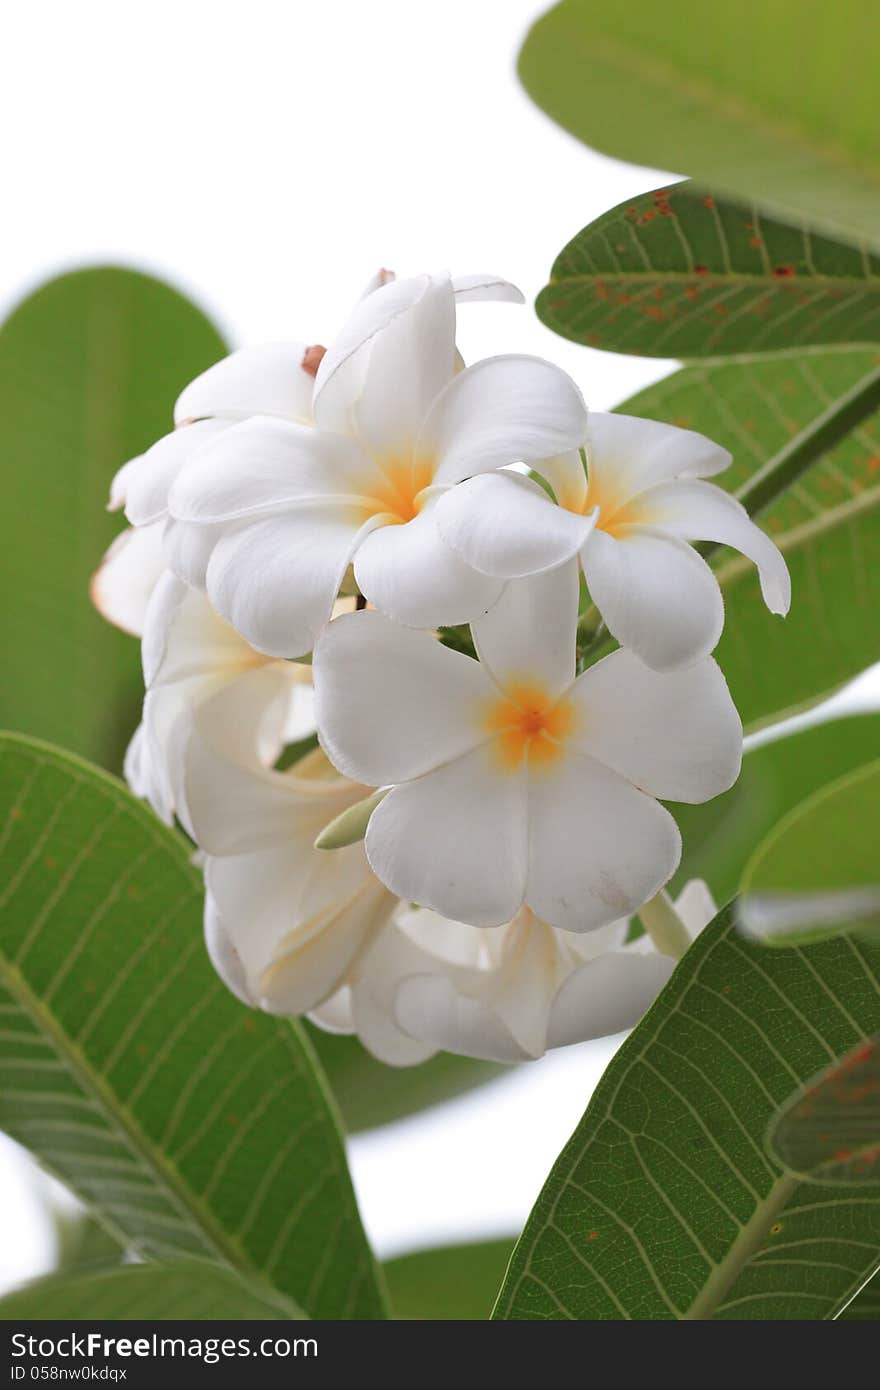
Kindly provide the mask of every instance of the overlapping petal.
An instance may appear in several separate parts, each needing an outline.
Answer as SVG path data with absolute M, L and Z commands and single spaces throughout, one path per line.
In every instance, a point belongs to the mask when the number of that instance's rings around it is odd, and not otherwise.
M 429 504 L 412 521 L 398 526 L 385 526 L 373 531 L 358 548 L 354 563 L 355 580 L 364 596 L 390 618 L 407 625 L 424 628 L 462 624 L 491 608 L 502 592 L 503 581 L 477 572 L 442 541 L 436 523 L 436 504 Z
M 555 504 L 540 485 L 522 474 L 505 470 L 478 475 L 448 489 L 436 504 L 437 526 L 443 539 L 468 565 L 485 574 L 510 579 L 536 574 L 561 564 L 575 555 L 584 544 L 594 525 L 595 514 L 577 515 Z
M 579 589 L 578 568 L 573 560 L 554 569 L 523 580 L 511 581 L 498 601 L 489 611 L 471 624 L 475 645 L 481 662 L 491 674 L 497 686 L 503 690 L 522 684 L 538 687 L 542 693 L 554 698 L 571 686 L 575 673 L 575 653 L 574 634 L 578 611 Z
M 303 366 L 308 345 L 300 342 L 270 342 L 241 349 L 222 359 L 193 380 L 178 397 L 174 412 L 175 423 L 212 417 L 238 421 L 252 415 L 275 415 L 305 423 L 311 422 L 314 376 Z
M 581 446 L 586 433 L 586 408 L 579 390 L 567 374 L 547 361 L 529 356 L 510 355 L 484 359 L 461 371 L 436 399 L 422 427 L 415 454 L 435 459 L 435 483 L 453 483 L 476 474 L 520 461 L 528 462 Z
M 708 654 L 719 641 L 724 621 L 723 603 L 717 581 L 703 558 L 688 544 L 661 531 L 632 526 L 613 536 L 596 528 L 581 553 L 587 587 L 611 634 L 657 670 L 666 670 Z

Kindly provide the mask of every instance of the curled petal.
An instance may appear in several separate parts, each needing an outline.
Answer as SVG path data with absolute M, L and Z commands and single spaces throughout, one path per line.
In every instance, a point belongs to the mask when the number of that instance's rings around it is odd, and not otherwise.
M 580 447 L 586 434 L 586 409 L 581 394 L 569 376 L 550 363 L 535 357 L 511 355 L 485 359 L 461 371 L 436 399 L 425 422 L 416 449 L 418 455 L 435 459 L 435 482 L 452 484 L 472 475 L 520 461 L 528 462 Z
M 724 621 L 723 603 L 717 580 L 701 556 L 688 544 L 663 532 L 638 525 L 623 528 L 614 536 L 596 528 L 580 553 L 589 593 L 613 636 L 623 645 L 632 649 L 645 663 L 658 670 L 667 670 L 707 655 L 719 641 Z
M 364 296 L 329 347 L 318 369 L 314 384 L 313 415 L 322 429 L 348 434 L 354 430 L 354 408 L 363 391 L 369 357 L 368 347 L 401 316 L 406 315 L 429 291 L 431 276 L 421 275 L 416 277 L 388 281 Z
M 453 376 L 455 365 L 455 303 L 448 275 L 431 276 L 423 292 L 404 313 L 397 316 L 373 337 L 370 344 L 361 393 L 353 407 L 353 417 L 358 434 L 373 453 L 388 458 L 409 456 L 431 403 Z
M 590 412 L 587 450 L 590 491 L 597 490 L 600 500 L 614 499 L 615 503 L 621 503 L 660 483 L 674 479 L 712 476 L 726 469 L 732 460 L 729 452 L 699 433 L 661 422 L 613 413 Z
M 302 367 L 308 344 L 297 342 L 271 342 L 241 349 L 222 359 L 193 380 L 183 391 L 176 402 L 174 414 L 175 423 L 212 417 L 221 417 L 228 420 L 243 419 L 252 415 L 273 415 L 308 423 L 313 419 L 311 406 L 314 378 Z
M 163 552 L 168 567 L 185 583 L 191 587 L 205 590 L 207 567 L 214 548 L 221 536 L 231 534 L 235 524 L 227 523 L 217 523 L 213 525 L 176 521 L 171 517 L 164 523 L 163 540 Z
M 296 657 L 311 651 L 322 627 L 329 621 L 338 590 L 363 530 L 358 516 L 335 504 L 319 504 L 265 518 L 221 538 L 214 549 L 206 572 L 207 593 L 218 612 L 260 652 L 279 657 Z
M 394 620 L 411 626 L 427 628 L 465 623 L 490 608 L 502 592 L 503 581 L 478 573 L 443 542 L 437 529 L 434 507 L 429 505 L 410 522 L 397 526 L 386 526 L 374 531 L 359 548 L 355 560 L 355 577 L 360 590 L 370 602 Z
M 651 517 L 651 524 L 683 539 L 712 541 L 733 547 L 752 561 L 758 569 L 762 593 L 768 609 L 775 614 L 784 615 L 789 611 L 791 596 L 791 581 L 785 560 L 775 543 L 749 517 L 743 506 L 733 497 L 718 487 L 701 481 L 672 483 L 654 488 L 642 498 L 642 505 Z
M 212 897 L 208 894 L 205 901 L 204 922 L 205 945 L 209 959 L 217 974 L 230 991 L 242 1002 L 255 1008 L 258 1002 L 249 989 L 244 966 L 230 935 L 222 920 Z
M 510 282 L 496 275 L 476 273 L 452 277 L 452 287 L 457 302 L 486 301 L 501 301 L 521 304 L 525 302 L 522 292 Z
M 168 494 L 169 512 L 176 520 L 211 524 L 269 514 L 305 501 L 349 498 L 362 492 L 374 475 L 374 469 L 353 441 L 286 421 L 257 418 L 228 428 L 200 449 L 178 475 Z
M 504 470 L 474 477 L 448 489 L 438 500 L 436 509 L 438 529 L 445 542 L 470 565 L 484 573 L 510 579 L 533 574 L 555 567 L 574 556 L 587 539 L 595 521 L 595 514 L 584 516 L 575 515 L 554 503 L 540 485 L 519 473 Z
M 593 1038 L 608 1036 L 632 1028 L 637 1024 L 669 979 L 675 966 L 674 959 L 654 953 L 638 953 L 620 950 L 610 952 L 576 969 L 562 985 L 553 1006 L 548 1029 L 548 1046 L 557 1047 Z
M 180 428 L 162 438 L 134 463 L 126 480 L 125 514 L 134 526 L 145 526 L 166 516 L 169 490 L 183 466 L 190 461 L 207 441 L 228 427 L 228 421 L 201 420 Z

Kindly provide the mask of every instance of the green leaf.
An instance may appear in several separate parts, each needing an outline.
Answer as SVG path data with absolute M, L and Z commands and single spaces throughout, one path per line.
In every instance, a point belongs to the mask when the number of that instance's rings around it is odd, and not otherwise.
M 341 1112 L 347 1131 L 353 1133 L 390 1123 L 423 1109 L 456 1097 L 509 1072 L 510 1066 L 441 1053 L 418 1067 L 399 1069 L 380 1063 L 368 1053 L 355 1038 L 326 1033 L 307 1023 L 306 1029 Z
M 726 628 L 716 653 L 748 732 L 817 703 L 874 661 L 880 648 L 880 566 L 872 562 L 877 540 L 880 503 L 880 422 L 876 415 L 848 434 L 759 515 L 760 522 L 784 552 L 792 574 L 792 608 L 785 620 L 770 614 L 763 605 L 754 566 L 740 557 L 726 558 L 717 566 L 727 612 Z M 734 452 L 734 464 L 715 480 L 737 494 L 748 488 L 756 473 L 802 431 L 875 376 L 878 354 L 864 349 L 842 348 L 768 357 L 734 359 L 685 368 L 622 404 L 621 412 L 667 421 L 703 432 Z
M 880 928 L 880 863 L 877 830 L 880 807 L 880 759 L 853 771 L 823 787 L 789 813 L 758 846 L 743 871 L 739 917 L 742 925 L 769 944 L 788 945 L 794 939 L 842 930 L 849 931 Z
M 834 1317 L 880 1264 L 880 1184 L 853 1189 L 803 1184 L 769 1159 L 763 1142 L 768 1124 L 793 1089 L 880 1028 L 880 948 L 847 936 L 804 949 L 776 952 L 739 938 L 725 909 L 697 940 L 650 1011 L 617 1053 L 547 1181 L 515 1251 L 495 1315 L 506 1318 L 649 1319 L 817 1319 Z
M 848 1320 L 866 1320 L 875 1321 L 880 1320 L 880 1275 L 875 1275 L 859 1292 L 852 1301 L 840 1315 L 841 1319 Z
M 638 164 L 685 173 L 729 195 L 757 201 L 781 215 L 803 215 L 820 228 L 849 239 L 876 238 L 880 224 L 880 180 L 874 112 L 864 93 L 873 90 L 880 47 L 880 11 L 863 0 L 841 0 L 836 6 L 800 6 L 793 0 L 742 0 L 736 5 L 707 5 L 700 0 L 678 0 L 672 7 L 647 0 L 564 0 L 538 21 L 527 37 L 519 62 L 520 79 L 539 106 L 578 138 L 609 155 Z
M 612 351 L 650 356 L 696 358 L 834 343 L 868 343 L 880 341 L 880 257 L 820 235 L 803 222 L 785 222 L 762 214 L 756 205 L 709 196 L 687 183 L 643 194 L 607 212 L 576 235 L 555 260 L 549 282 L 535 301 L 538 315 L 549 328 L 574 341 Z
M 486 1320 L 490 1315 L 499 1285 L 504 1275 L 515 1242 L 513 1237 L 507 1239 L 420 1251 L 399 1257 L 383 1265 L 395 1318 L 411 1320 Z
M 104 1321 L 125 1320 L 245 1320 L 300 1319 L 305 1316 L 295 1305 L 254 1282 L 246 1282 L 229 1269 L 199 1261 L 181 1261 L 173 1264 L 115 1265 L 106 1268 L 52 1275 L 35 1281 L 0 1299 L 0 1321 L 46 1320 Z
M 50 282 L 23 301 L 0 328 L 0 415 L 3 421 L 4 495 L 0 533 L 4 601 L 0 641 L 6 662 L 0 702 L 0 724 L 52 740 L 116 770 L 138 717 L 142 688 L 138 643 L 100 619 L 89 600 L 89 580 L 124 519 L 106 512 L 109 484 L 115 470 L 171 427 L 173 401 L 186 382 L 226 352 L 222 338 L 201 312 L 170 287 L 134 271 L 105 268 L 73 272 Z
M 717 903 L 724 904 L 735 894 L 746 864 L 756 847 L 784 816 L 827 782 L 880 755 L 880 713 L 842 717 L 753 748 L 745 754 L 741 776 L 731 790 L 703 806 L 675 805 L 674 813 L 683 837 L 682 863 L 672 887 L 678 892 L 691 877 L 705 878 Z
M 880 1039 L 880 1034 L 857 1045 L 853 1051 L 794 1093 L 771 1122 L 767 1140 L 769 1153 L 782 1166 L 809 1181 L 851 1185 L 876 1184 L 880 1173 Z
M 208 963 L 202 940 L 200 881 L 183 842 L 113 779 L 67 754 L 25 738 L 3 735 L 0 746 L 0 1126 L 29 1149 L 94 1211 L 119 1242 L 146 1255 L 203 1256 L 262 1279 L 317 1317 L 377 1317 L 384 1312 L 375 1266 L 361 1227 L 333 1110 L 306 1038 L 296 1025 L 245 1009 L 223 986 Z

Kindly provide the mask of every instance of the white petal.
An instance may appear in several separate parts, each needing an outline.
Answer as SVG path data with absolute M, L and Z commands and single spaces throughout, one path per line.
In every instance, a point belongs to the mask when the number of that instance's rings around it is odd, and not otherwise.
M 523 475 L 505 470 L 474 477 L 450 488 L 442 494 L 436 505 L 437 525 L 443 538 L 468 564 L 485 573 L 505 578 L 516 578 L 552 568 L 575 555 L 593 528 L 595 516 L 577 516 L 552 502 L 540 485 Z
M 215 545 L 221 536 L 229 534 L 234 528 L 234 523 L 219 523 L 211 525 L 177 521 L 171 518 L 164 523 L 163 550 L 168 567 L 185 583 L 192 587 L 205 589 L 207 567 Z
M 355 981 L 352 988 L 352 1014 L 358 1036 L 363 1045 L 380 1060 L 391 1066 L 406 1066 L 419 1064 L 432 1056 L 436 1049 L 432 1043 L 401 1029 L 394 1011 L 394 999 L 399 980 L 419 970 L 436 968 L 437 962 L 408 939 L 394 925 L 389 925 L 377 936 L 357 968 Z
M 662 674 L 648 668 L 629 650 L 616 651 L 579 676 L 571 694 L 582 714 L 571 737 L 578 749 L 608 766 L 651 795 L 666 800 L 702 803 L 728 789 L 739 775 L 742 747 L 742 726 L 721 670 L 712 658 L 704 658 L 690 666 Z
M 108 549 L 90 584 L 90 594 L 93 604 L 105 619 L 123 631 L 135 636 L 141 635 L 150 598 L 155 587 L 166 566 L 162 544 L 162 524 L 143 528 L 128 528 L 119 534 Z
M 590 595 L 613 636 L 657 670 L 666 670 L 707 655 L 719 641 L 724 621 L 723 604 L 716 577 L 693 548 L 677 538 L 639 526 L 629 526 L 614 537 L 598 528 L 592 532 L 580 554 Z
M 129 482 L 139 467 L 142 455 L 138 455 L 124 463 L 117 471 L 111 481 L 107 510 L 112 512 L 122 509 L 125 503 Z
M 272 513 L 307 500 L 353 496 L 362 492 L 365 481 L 374 477 L 374 469 L 353 441 L 286 421 L 258 418 L 228 428 L 199 450 L 195 458 L 183 468 L 170 490 L 168 504 L 172 516 L 181 521 L 211 523 Z
M 548 1046 L 555 1047 L 611 1035 L 635 1027 L 669 979 L 675 967 L 675 960 L 655 953 L 641 955 L 623 951 L 612 951 L 576 969 L 562 985 L 554 1003 L 548 1029 Z
M 468 656 L 444 647 L 427 633 L 394 624 L 378 612 L 367 611 L 338 617 L 324 630 L 316 644 L 313 659 L 316 716 L 322 744 L 334 765 L 347 775 L 374 787 L 417 777 L 485 741 L 485 706 L 496 692 L 481 665 Z
M 350 1035 L 356 1031 L 352 1011 L 351 987 L 346 984 L 308 1013 L 309 1020 L 324 1031 L 335 1034 Z
M 413 308 L 427 292 L 431 283 L 431 276 L 422 276 L 390 281 L 378 287 L 361 299 L 340 332 L 330 345 L 319 367 L 315 381 L 313 406 L 315 419 L 322 429 L 347 433 L 354 432 L 353 409 L 362 392 L 369 358 L 368 349 L 375 339 L 401 316 Z
M 441 540 L 436 524 L 435 505 L 428 504 L 412 521 L 402 525 L 383 527 L 374 531 L 359 548 L 355 558 L 354 571 L 359 589 L 370 602 L 394 620 L 411 626 L 427 628 L 465 623 L 491 607 L 502 591 L 503 581 L 479 573 L 468 565 Z
M 249 989 L 243 964 L 231 938 L 218 912 L 213 898 L 207 893 L 204 914 L 204 934 L 207 953 L 213 967 L 227 988 L 242 1002 L 252 1007 L 257 1007 L 257 1001 Z
M 272 1012 L 299 1016 L 335 994 L 345 981 L 356 962 L 387 923 L 396 902 L 368 871 L 363 882 L 350 897 L 341 900 L 310 921 L 290 931 L 276 946 L 271 964 L 262 973 L 259 987 L 262 1006 Z M 356 1003 L 353 999 L 354 1016 L 357 1021 Z
M 361 394 L 354 408 L 358 434 L 374 454 L 389 458 L 410 456 L 424 420 L 433 401 L 453 376 L 455 360 L 455 303 L 448 275 L 431 276 L 423 294 L 405 312 L 396 317 L 375 335 L 371 343 Z
M 456 301 L 460 303 L 476 301 L 502 301 L 522 304 L 526 301 L 521 291 L 509 281 L 495 275 L 474 273 L 452 277 L 452 285 Z
M 574 382 L 562 370 L 539 358 L 513 355 L 484 359 L 460 372 L 433 403 L 417 447 L 418 455 L 436 459 L 436 482 L 455 483 L 469 476 L 519 461 L 529 462 L 581 446 L 586 432 L 586 407 Z
M 336 504 L 320 504 L 268 517 L 220 539 L 213 552 L 206 575 L 207 591 L 216 609 L 259 651 L 275 656 L 294 657 L 310 652 L 321 629 L 329 620 L 337 593 L 363 529 L 357 520 Z
M 484 615 L 471 624 L 474 640 L 481 662 L 487 666 L 496 684 L 508 689 L 511 684 L 536 682 L 549 695 L 559 695 L 570 686 L 575 674 L 575 646 L 579 591 L 578 568 L 574 559 L 556 568 L 528 578 L 510 581 L 498 602 Z
M 692 478 L 717 474 L 729 466 L 731 454 L 701 434 L 661 422 L 618 414 L 590 412 L 587 445 L 588 471 L 591 491 L 598 489 L 598 500 L 607 502 L 609 498 L 622 502 L 659 483 L 678 477 Z
M 513 1063 L 528 1060 L 535 1056 L 521 1045 L 504 1022 L 483 999 L 470 997 L 460 992 L 451 979 L 441 974 L 415 974 L 401 981 L 394 999 L 394 1010 L 397 1021 L 406 1032 L 422 1038 L 433 1047 L 458 1055 L 505 1063 Z
M 229 427 L 228 421 L 202 420 L 181 427 L 157 441 L 137 462 L 127 480 L 125 511 L 126 517 L 135 526 L 147 525 L 164 517 L 167 513 L 168 495 L 170 488 L 183 466 L 195 457 L 200 448 L 210 439 Z
M 148 688 L 159 683 L 170 683 L 194 676 L 233 675 L 263 660 L 215 611 L 204 594 L 187 586 L 175 576 L 166 571 L 157 583 L 145 616 L 142 650 L 145 683 Z
M 431 908 L 452 919 L 478 926 L 497 926 L 513 917 L 522 902 L 525 878 L 527 825 L 525 772 L 500 773 L 491 752 L 484 745 L 414 781 L 391 789 L 370 819 L 365 842 L 367 856 L 377 876 L 399 897 Z
M 234 945 L 244 965 L 249 987 L 269 1011 L 287 1014 L 303 1014 L 336 991 L 371 932 L 381 924 L 372 911 L 380 899 L 388 911 L 389 901 L 368 871 L 361 846 L 351 847 L 355 852 L 340 851 L 340 859 L 331 864 L 311 863 L 306 850 L 292 841 L 262 851 L 225 858 L 209 858 L 206 864 L 206 881 Z M 363 891 L 370 885 L 374 885 L 371 895 Z
M 701 879 L 692 879 L 687 882 L 674 903 L 674 907 L 691 939 L 695 939 L 717 914 L 719 909 L 706 882 Z
M 233 353 L 210 367 L 187 386 L 177 400 L 174 413 L 175 423 L 219 416 L 229 419 L 242 419 L 251 415 L 274 415 L 310 423 L 312 418 L 311 404 L 314 385 L 314 377 L 302 368 L 307 345 L 299 342 L 271 342 L 244 348 Z
M 658 891 L 674 872 L 680 856 L 681 842 L 675 821 L 663 807 L 606 767 L 590 758 L 571 753 L 529 779 L 529 869 L 526 900 L 536 914 L 551 925 L 570 931 L 586 931 L 631 914 Z
M 642 506 L 651 519 L 650 523 L 686 540 L 707 540 L 731 546 L 752 560 L 758 568 L 763 598 L 772 613 L 783 615 L 789 611 L 791 596 L 791 581 L 785 560 L 774 542 L 749 517 L 743 506 L 733 497 L 715 485 L 699 481 L 672 483 L 654 488 L 642 498 Z

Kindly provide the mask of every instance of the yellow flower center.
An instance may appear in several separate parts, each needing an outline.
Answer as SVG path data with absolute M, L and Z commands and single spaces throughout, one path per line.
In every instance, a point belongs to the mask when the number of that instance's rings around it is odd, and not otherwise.
M 380 515 L 386 518 L 386 524 L 394 525 L 404 524 L 416 518 L 425 501 L 420 495 L 433 482 L 434 466 L 432 459 L 392 459 L 382 463 L 379 480 L 371 489 L 371 501 L 375 503 L 374 515 Z
M 650 516 L 640 497 L 622 498 L 607 479 L 602 483 L 595 474 L 587 480 L 582 488 L 571 485 L 561 488 L 557 500 L 560 506 L 576 515 L 586 515 L 595 508 L 600 508 L 596 526 L 614 537 L 623 527 L 637 524 L 650 525 Z
M 491 702 L 485 716 L 485 727 L 494 738 L 499 761 L 508 770 L 520 766 L 526 759 L 532 767 L 544 766 L 555 761 L 562 753 L 564 741 L 572 731 L 575 720 L 575 709 L 569 697 L 553 698 L 536 681 L 510 682 L 505 692 Z

